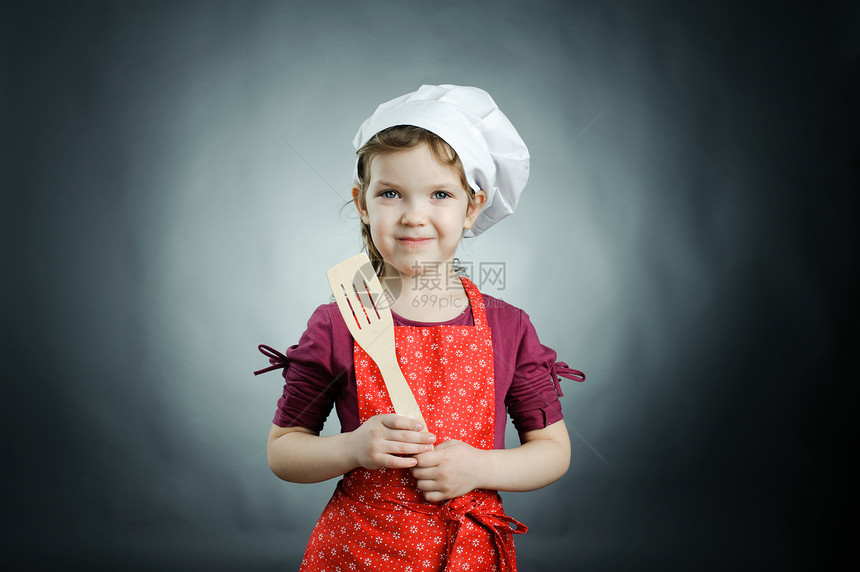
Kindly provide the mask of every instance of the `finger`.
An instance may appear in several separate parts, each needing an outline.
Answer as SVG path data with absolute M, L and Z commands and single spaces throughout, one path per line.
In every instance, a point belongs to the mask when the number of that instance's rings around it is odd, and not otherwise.
M 411 456 L 425 453 L 432 450 L 432 445 L 428 443 L 413 443 L 405 441 L 390 440 L 386 442 L 386 452 L 390 454 L 401 455 L 409 455 Z
M 449 497 L 440 491 L 430 491 L 424 495 L 425 499 L 429 502 L 435 503 L 440 502 L 447 500 L 453 497 Z
M 387 440 L 408 443 L 431 444 L 436 440 L 435 435 L 425 432 L 421 432 L 405 430 L 389 430 L 387 436 Z
M 416 479 L 416 485 L 418 489 L 422 491 L 422 493 L 427 493 L 433 491 L 439 491 L 439 484 L 435 480 L 427 478 L 422 478 L 420 479 Z
M 393 455 L 387 455 L 382 459 L 379 466 L 394 469 L 408 469 L 413 468 L 416 464 L 415 458 L 410 456 L 405 457 L 401 457 Z
M 437 446 L 436 450 L 430 450 L 426 452 L 422 452 L 415 457 L 417 461 L 417 466 L 424 468 L 437 467 L 440 463 L 441 455 L 436 454 Z
M 429 502 L 439 502 L 447 499 L 446 495 L 441 491 L 433 489 L 429 489 L 425 490 L 419 486 L 423 496 Z
M 421 483 L 424 483 L 424 488 L 430 489 L 435 488 L 429 484 L 435 481 L 435 468 L 430 468 L 420 467 L 420 465 L 415 465 L 411 470 L 411 474 L 415 477 L 418 482 L 418 487 L 422 489 Z
M 411 431 L 422 431 L 424 428 L 423 424 L 411 418 L 395 414 L 385 414 L 380 417 L 381 423 L 390 429 L 395 429 Z

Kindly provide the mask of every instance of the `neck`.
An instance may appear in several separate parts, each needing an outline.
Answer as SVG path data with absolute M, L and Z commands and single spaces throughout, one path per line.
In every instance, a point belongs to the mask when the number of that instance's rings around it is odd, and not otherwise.
M 452 319 L 461 314 L 470 304 L 462 283 L 450 264 L 439 265 L 438 273 L 433 269 L 424 268 L 422 272 L 409 275 L 400 273 L 383 276 L 384 287 L 393 295 L 392 311 L 407 319 L 422 322 L 440 322 Z

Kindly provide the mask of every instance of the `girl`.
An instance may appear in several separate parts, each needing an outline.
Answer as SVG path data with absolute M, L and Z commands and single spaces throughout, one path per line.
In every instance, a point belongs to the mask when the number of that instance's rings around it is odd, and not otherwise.
M 487 93 L 471 86 L 428 86 L 381 105 L 362 126 L 353 142 L 358 152 L 352 197 L 360 218 L 364 245 L 391 299 L 398 361 L 428 425 L 395 414 L 376 365 L 352 339 L 335 303 L 318 307 L 299 342 L 283 355 L 267 346 L 259 346 L 273 365 L 257 373 L 283 367 L 286 382 L 268 439 L 268 460 L 273 473 L 287 481 L 308 483 L 343 476 L 313 532 L 302 563 L 301 571 L 364 570 L 368 571 L 517 570 L 512 535 L 525 532 L 526 527 L 504 513 L 498 491 L 531 491 L 561 478 L 569 466 L 570 446 L 560 407 L 558 375 L 582 381 L 585 376 L 557 361 L 555 352 L 541 345 L 526 313 L 500 300 L 482 295 L 468 279 L 457 275 L 454 256 L 461 237 L 478 235 L 513 211 L 528 178 L 528 151 L 518 134 Z M 336 408 L 343 432 L 330 436 L 318 435 L 332 407 Z M 506 409 L 519 433 L 521 445 L 507 450 L 504 443 Z

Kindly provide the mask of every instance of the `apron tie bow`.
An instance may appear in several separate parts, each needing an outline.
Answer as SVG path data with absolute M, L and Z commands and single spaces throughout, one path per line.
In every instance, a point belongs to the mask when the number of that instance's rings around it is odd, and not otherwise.
M 563 377 L 574 381 L 581 382 L 585 382 L 585 374 L 578 370 L 571 368 L 565 362 L 557 362 L 552 365 L 551 372 L 556 391 L 559 397 L 563 396 L 559 377 Z
M 527 526 L 505 514 L 498 503 L 496 495 L 488 496 L 486 492 L 474 491 L 465 495 L 449 500 L 442 505 L 440 513 L 444 521 L 448 521 L 451 529 L 448 540 L 446 570 L 461 570 L 460 564 L 472 561 L 476 555 L 466 547 L 467 541 L 463 536 L 469 536 L 468 530 L 480 527 L 489 532 L 498 556 L 498 565 L 500 570 L 517 570 L 512 535 L 527 533 Z
M 262 344 L 258 346 L 259 351 L 268 358 L 271 365 L 268 367 L 254 372 L 254 376 L 278 369 L 286 368 L 289 360 L 285 355 L 269 346 Z

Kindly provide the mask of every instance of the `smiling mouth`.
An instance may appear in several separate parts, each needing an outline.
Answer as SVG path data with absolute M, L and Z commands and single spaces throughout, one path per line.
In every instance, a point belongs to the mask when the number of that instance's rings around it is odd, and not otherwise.
M 430 238 L 403 237 L 402 237 L 398 239 L 399 242 L 407 246 L 420 246 L 430 242 Z

